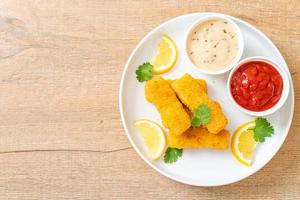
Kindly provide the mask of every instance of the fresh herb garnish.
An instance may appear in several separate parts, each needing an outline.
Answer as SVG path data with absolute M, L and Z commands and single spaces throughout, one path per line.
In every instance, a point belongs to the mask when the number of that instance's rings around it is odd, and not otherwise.
M 180 149 L 168 147 L 168 148 L 165 153 L 164 158 L 164 162 L 167 163 L 171 164 L 172 163 L 177 161 L 178 159 L 178 158 L 182 157 L 183 151 L 184 150 Z
M 137 70 L 136 71 L 136 75 L 137 75 L 136 77 L 139 82 L 147 81 L 151 79 L 152 79 L 153 75 L 153 66 L 148 62 L 145 63 L 139 66 Z
M 192 127 L 200 127 L 198 126 L 204 125 L 209 123 L 211 119 L 211 108 L 206 105 L 202 105 L 193 110 L 193 115 L 191 125 L 192 123 Z
M 274 133 L 274 129 L 271 124 L 267 121 L 267 119 L 260 117 L 258 117 L 255 121 L 256 125 L 253 130 L 254 132 L 254 137 L 255 141 L 260 142 L 264 142 L 266 137 L 271 137 Z

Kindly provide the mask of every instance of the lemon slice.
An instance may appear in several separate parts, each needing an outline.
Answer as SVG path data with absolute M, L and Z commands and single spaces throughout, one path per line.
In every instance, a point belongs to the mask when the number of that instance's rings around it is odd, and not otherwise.
M 173 68 L 176 63 L 177 59 L 177 48 L 175 42 L 167 35 L 163 35 L 163 37 L 162 37 L 155 56 L 153 60 L 152 65 L 154 66 L 153 71 L 154 74 L 161 74 L 167 72 Z
M 161 157 L 164 152 L 166 148 L 166 137 L 164 132 L 160 126 L 154 122 L 149 120 L 142 119 L 135 122 L 135 127 L 137 128 L 141 135 L 147 148 L 147 151 L 149 158 L 155 160 Z
M 255 149 L 257 142 L 254 140 L 253 135 L 253 130 L 250 130 L 255 127 L 255 121 L 251 121 L 244 124 L 239 127 L 235 132 L 232 138 L 231 147 L 233 154 L 242 164 L 249 166 L 251 166 L 252 162 L 253 153 Z

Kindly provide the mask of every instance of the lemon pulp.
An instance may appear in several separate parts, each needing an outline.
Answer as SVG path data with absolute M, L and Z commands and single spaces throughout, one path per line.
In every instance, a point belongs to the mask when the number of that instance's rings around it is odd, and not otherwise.
M 243 164 L 249 166 L 251 166 L 252 163 L 253 153 L 255 149 L 257 142 L 254 140 L 253 135 L 254 134 L 252 129 L 255 127 L 255 122 L 253 121 L 241 125 L 235 132 L 232 138 L 231 147 L 234 156 Z
M 143 119 L 135 122 L 135 126 L 138 130 L 143 139 L 144 143 L 146 147 L 149 158 L 154 160 L 160 158 L 164 152 L 166 147 L 166 139 L 165 134 L 163 130 L 159 125 L 152 121 Z
M 172 69 L 176 63 L 177 59 L 177 48 L 175 43 L 168 35 L 164 35 L 161 39 L 160 43 L 157 50 L 156 54 L 153 60 L 152 65 L 154 66 L 153 70 L 154 74 L 159 74 L 164 73 Z

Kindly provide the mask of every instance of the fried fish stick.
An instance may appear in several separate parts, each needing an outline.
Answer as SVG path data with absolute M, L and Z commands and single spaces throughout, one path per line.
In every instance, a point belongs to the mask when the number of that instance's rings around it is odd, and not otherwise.
M 202 89 L 206 94 L 208 90 L 207 89 L 207 85 L 205 80 L 201 79 L 197 79 L 198 82 L 202 88 Z M 170 79 L 167 80 L 171 85 L 173 80 Z
M 197 79 L 198 84 L 201 86 L 203 91 L 207 94 L 207 90 L 208 92 L 206 81 L 202 79 Z
M 203 127 L 198 127 L 200 128 L 191 128 L 187 130 L 187 131 L 180 135 L 175 135 L 174 133 L 170 132 L 169 133 L 167 139 L 168 137 L 168 143 L 170 147 L 183 149 L 181 148 L 212 148 L 221 150 L 226 149 L 228 148 L 229 144 L 229 138 L 230 134 L 227 130 L 223 130 L 216 134 L 214 134 L 210 133 L 207 129 Z
M 175 92 L 172 89 L 169 82 L 161 77 L 156 77 L 146 83 L 145 90 L 145 95 L 147 100 L 155 105 L 161 116 L 163 125 L 171 131 L 176 135 L 179 135 L 186 131 L 191 125 L 191 120 L 188 114 L 181 103 L 176 96 Z
M 216 134 L 217 133 L 224 129 L 227 124 L 227 119 L 225 115 L 223 113 L 221 107 L 218 103 L 211 100 L 208 96 L 206 92 L 196 79 L 195 79 L 188 74 L 185 74 L 185 75 L 178 79 L 172 81 L 171 86 L 183 104 L 185 105 L 192 111 L 199 106 L 204 104 L 210 107 L 211 111 L 211 119 L 209 123 L 205 125 L 209 132 Z

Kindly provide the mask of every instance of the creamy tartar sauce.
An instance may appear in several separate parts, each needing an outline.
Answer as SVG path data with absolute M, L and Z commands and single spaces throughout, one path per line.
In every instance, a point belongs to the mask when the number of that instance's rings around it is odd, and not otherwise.
M 197 67 L 202 68 L 208 71 L 212 71 L 212 72 L 221 70 L 225 68 L 232 63 L 237 53 L 238 49 L 238 39 L 234 28 L 231 24 L 226 21 L 222 20 L 210 20 L 200 24 L 194 28 L 193 32 L 191 32 L 188 39 L 187 48 L 189 56 L 192 61 Z

